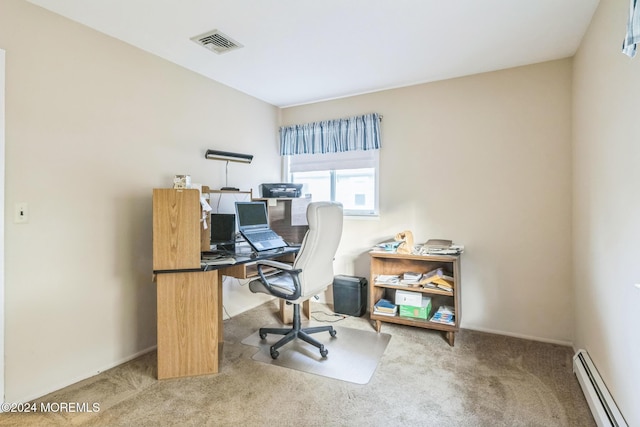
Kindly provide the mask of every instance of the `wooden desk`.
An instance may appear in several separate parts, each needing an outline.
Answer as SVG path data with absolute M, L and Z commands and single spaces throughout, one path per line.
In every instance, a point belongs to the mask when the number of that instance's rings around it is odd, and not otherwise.
M 199 191 L 194 189 L 153 189 L 153 267 L 157 290 L 158 379 L 217 373 L 222 352 L 223 336 L 222 307 L 222 276 L 226 275 L 243 279 L 257 276 L 256 261 L 263 259 L 276 259 L 292 262 L 299 248 L 295 247 L 279 252 L 273 251 L 263 252 L 254 258 L 247 254 L 236 254 L 237 263 L 231 266 L 210 266 L 205 270 L 201 265 L 201 253 L 210 249 L 209 228 L 203 228 L 201 221 L 203 216 Z M 280 309 L 284 313 L 284 304 Z
M 224 338 L 224 331 L 222 315 L 223 310 L 222 279 L 224 275 L 242 278 L 257 277 L 256 261 L 266 259 L 276 259 L 284 262 L 292 261 L 299 248 L 285 248 L 285 251 L 269 251 L 261 253 L 255 257 L 238 255 L 236 264 L 228 265 L 208 266 L 206 271 L 190 270 L 177 270 L 173 272 L 162 270 L 155 271 L 157 288 L 158 379 L 192 376 L 217 373 L 222 353 Z

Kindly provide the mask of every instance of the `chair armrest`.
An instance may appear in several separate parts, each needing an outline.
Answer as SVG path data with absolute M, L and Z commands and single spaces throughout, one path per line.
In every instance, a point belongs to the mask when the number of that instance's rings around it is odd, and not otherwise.
M 295 300 L 299 298 L 301 294 L 301 286 L 298 277 L 302 270 L 300 269 L 293 269 L 290 265 L 273 261 L 264 260 L 257 263 L 258 273 L 263 286 L 273 295 L 279 298 L 289 300 Z M 294 286 L 293 293 L 289 295 L 278 290 L 278 286 L 276 284 L 272 284 L 269 280 L 270 277 L 280 276 L 282 274 L 286 274 L 290 275 Z M 263 265 L 278 268 L 280 271 L 267 277 L 262 270 Z M 273 264 L 279 264 L 283 266 L 281 268 Z M 280 289 L 284 289 L 282 286 Z
M 261 264 L 266 265 L 282 270 L 291 270 L 293 269 L 292 265 L 285 263 L 277 261 L 271 260 L 262 260 L 255 262 L 258 266 L 258 268 Z

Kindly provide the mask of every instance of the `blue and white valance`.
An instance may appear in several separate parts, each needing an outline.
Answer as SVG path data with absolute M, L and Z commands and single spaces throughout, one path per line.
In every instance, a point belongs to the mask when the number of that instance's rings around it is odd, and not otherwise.
M 280 127 L 280 152 L 281 156 L 303 154 L 314 154 L 335 153 L 359 150 L 363 151 L 380 149 L 380 115 L 375 113 L 343 119 L 330 120 L 299 125 Z
M 626 36 L 623 42 L 622 52 L 630 57 L 634 57 L 636 54 L 637 46 L 640 42 L 640 5 L 638 0 L 630 0 L 630 6 Z

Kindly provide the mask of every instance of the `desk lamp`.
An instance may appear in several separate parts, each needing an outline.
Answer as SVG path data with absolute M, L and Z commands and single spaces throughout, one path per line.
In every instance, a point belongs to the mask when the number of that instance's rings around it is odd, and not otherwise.
M 250 164 L 253 158 L 253 155 L 243 154 L 223 151 L 207 149 L 205 156 L 206 159 L 226 161 L 225 176 L 225 186 L 221 188 L 221 190 L 230 191 L 238 191 L 238 188 L 228 186 L 228 168 L 229 162 L 236 162 Z

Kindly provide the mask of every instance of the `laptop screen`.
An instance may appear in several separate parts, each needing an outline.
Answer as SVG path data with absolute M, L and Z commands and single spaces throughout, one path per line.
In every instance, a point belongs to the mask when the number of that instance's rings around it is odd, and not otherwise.
M 268 227 L 268 220 L 266 208 L 266 204 L 263 202 L 236 202 L 236 210 L 238 221 L 238 226 L 241 231 L 257 228 L 263 228 Z

